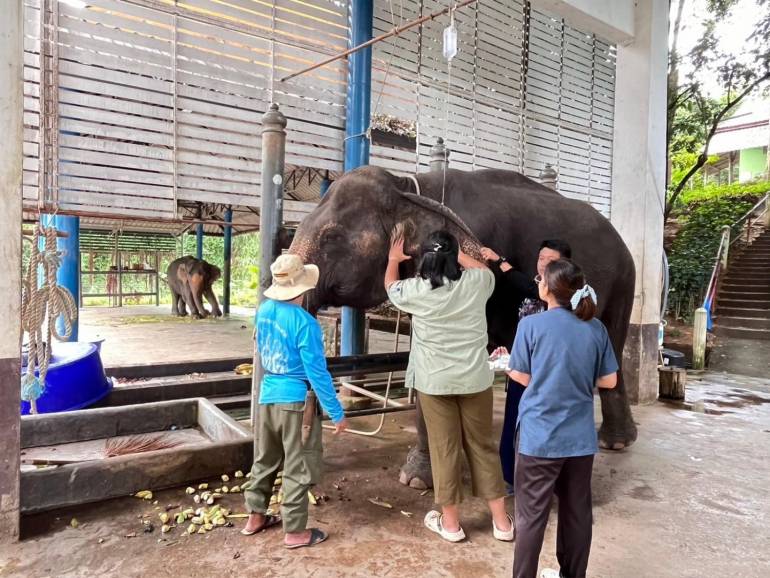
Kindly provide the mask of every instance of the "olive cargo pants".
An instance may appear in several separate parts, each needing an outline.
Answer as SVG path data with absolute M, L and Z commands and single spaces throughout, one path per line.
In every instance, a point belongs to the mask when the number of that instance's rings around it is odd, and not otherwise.
M 322 430 L 320 414 L 316 412 L 306 444 L 302 445 L 302 426 L 305 402 L 259 405 L 258 448 L 256 458 L 251 470 L 251 478 L 243 487 L 247 512 L 264 514 L 268 509 L 275 479 L 283 463 L 281 513 L 284 532 L 297 533 L 306 530 L 308 517 L 308 490 L 320 480 L 322 456 Z
M 436 503 L 440 505 L 452 505 L 461 503 L 463 499 L 463 452 L 470 468 L 473 495 L 486 500 L 492 500 L 505 496 L 505 490 L 496 441 L 493 432 L 493 391 L 491 387 L 479 393 L 460 395 L 430 395 L 418 392 L 427 431 Z

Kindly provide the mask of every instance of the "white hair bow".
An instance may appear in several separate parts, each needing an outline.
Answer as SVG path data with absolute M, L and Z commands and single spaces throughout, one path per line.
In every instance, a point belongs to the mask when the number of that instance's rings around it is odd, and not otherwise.
M 583 298 L 590 297 L 594 304 L 597 305 L 597 297 L 595 292 L 593 288 L 589 285 L 585 284 L 582 289 L 577 290 L 573 295 L 570 301 L 572 310 L 576 310 L 580 303 Z

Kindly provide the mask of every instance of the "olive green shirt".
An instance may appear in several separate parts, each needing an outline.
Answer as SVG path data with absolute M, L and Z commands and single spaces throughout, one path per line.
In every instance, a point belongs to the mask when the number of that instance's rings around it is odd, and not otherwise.
M 445 283 L 442 287 L 432 289 L 429 281 L 421 278 L 411 278 L 393 283 L 388 290 L 389 297 L 394 306 L 407 313 L 412 314 L 412 336 L 410 357 L 406 375 L 406 385 L 428 395 L 453 395 L 478 393 L 490 387 L 495 375 L 488 365 L 486 303 L 494 289 L 495 280 L 492 272 L 485 268 L 465 270 L 459 280 Z

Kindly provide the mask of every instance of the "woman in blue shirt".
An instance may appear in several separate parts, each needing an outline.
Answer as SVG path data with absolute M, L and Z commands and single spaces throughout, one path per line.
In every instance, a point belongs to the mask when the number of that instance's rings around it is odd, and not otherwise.
M 594 418 L 593 387 L 615 388 L 618 366 L 605 326 L 595 317 L 596 296 L 592 288 L 586 284 L 581 269 L 571 261 L 564 259 L 549 263 L 543 276 L 537 276 L 539 296 L 549 306 L 546 312 L 524 318 L 519 324 L 509 363 L 509 377 L 526 387 L 519 406 L 515 475 L 516 498 L 515 507 L 516 539 L 513 574 L 515 578 L 533 578 L 537 575 L 538 562 L 553 494 L 559 497 L 557 539 L 557 556 L 561 571 L 547 570 L 540 576 L 585 577 L 587 568 L 592 532 L 591 477 L 593 456 L 598 450 Z

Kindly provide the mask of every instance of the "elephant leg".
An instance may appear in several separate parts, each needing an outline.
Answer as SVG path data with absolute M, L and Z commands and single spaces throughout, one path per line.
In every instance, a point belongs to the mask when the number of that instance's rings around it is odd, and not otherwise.
M 185 283 L 182 287 L 182 299 L 184 303 L 189 310 L 191 317 L 197 319 L 201 318 L 194 301 L 192 292 L 189 284 Z
M 204 296 L 211 306 L 211 311 L 213 316 L 218 317 L 222 317 L 222 312 L 219 306 L 218 301 L 211 287 L 209 285 L 204 292 Z
M 612 389 L 600 389 L 600 395 L 603 421 L 598 434 L 600 446 L 605 449 L 621 450 L 633 444 L 637 437 L 637 429 L 631 411 L 622 368 L 623 352 L 628 330 L 628 323 L 631 311 L 632 300 L 624 307 L 619 307 L 604 313 L 602 320 L 606 327 L 620 367 L 617 386 Z
M 171 293 L 171 297 L 172 301 L 171 308 L 172 315 L 177 316 L 181 315 L 178 308 L 179 296 L 174 290 L 174 289 L 169 286 Z
M 203 305 L 203 301 L 202 300 L 204 280 L 203 276 L 198 273 L 193 273 L 189 279 L 189 284 L 192 302 L 192 306 L 199 316 L 204 318 L 208 316 L 208 312 Z
M 178 307 L 179 315 L 183 317 L 188 315 L 188 313 L 185 301 L 182 295 L 177 293 L 176 298 L 178 305 Z
M 410 487 L 421 490 L 433 487 L 433 483 L 427 433 L 426 427 L 419 400 L 419 396 L 416 396 L 416 413 L 415 420 L 417 432 L 417 437 L 416 444 L 412 447 L 407 456 L 405 464 L 401 468 L 399 478 L 399 482 Z

